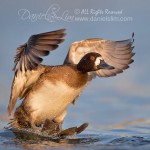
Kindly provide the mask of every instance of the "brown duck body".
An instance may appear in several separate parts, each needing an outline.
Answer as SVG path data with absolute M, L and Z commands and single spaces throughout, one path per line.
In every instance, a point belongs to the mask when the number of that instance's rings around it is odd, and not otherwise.
M 87 73 L 83 73 L 77 70 L 77 67 L 74 65 L 62 65 L 60 66 L 40 66 L 36 69 L 41 72 L 42 69 L 42 74 L 40 75 L 38 79 L 32 86 L 30 90 L 26 95 L 26 96 L 22 103 L 17 109 L 15 112 L 14 117 L 15 120 L 14 125 L 16 127 L 32 127 L 37 126 L 43 124 L 46 119 L 52 120 L 60 124 L 63 122 L 64 118 L 66 115 L 66 110 L 69 105 L 74 102 L 74 100 L 78 97 L 85 87 L 88 81 L 88 75 Z
M 61 125 L 66 115 L 66 111 L 68 106 L 73 103 L 83 90 L 89 81 L 91 81 L 95 76 L 104 77 L 109 77 L 114 76 L 122 72 L 129 67 L 129 64 L 133 62 L 132 57 L 134 54 L 132 51 L 134 47 L 132 45 L 134 41 L 133 37 L 130 39 L 119 41 L 104 40 L 99 38 L 94 38 L 80 41 L 72 43 L 69 49 L 68 53 L 64 62 L 64 65 L 60 66 L 47 66 L 41 65 L 42 57 L 47 55 L 58 47 L 60 43 L 64 41 L 65 29 L 61 29 L 59 30 L 37 34 L 31 36 L 26 43 L 18 47 L 16 53 L 14 63 L 14 76 L 8 108 L 9 116 L 12 112 L 18 99 L 23 99 L 22 103 L 16 110 L 14 115 L 14 119 L 13 126 L 15 127 L 24 128 L 29 127 L 33 128 L 42 124 L 47 125 L 45 120 L 48 120 L 48 122 L 54 122 L 54 124 Z

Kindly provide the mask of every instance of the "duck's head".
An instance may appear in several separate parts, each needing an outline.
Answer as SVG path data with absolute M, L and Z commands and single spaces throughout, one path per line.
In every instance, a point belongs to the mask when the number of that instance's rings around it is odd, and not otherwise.
M 114 67 L 107 64 L 99 53 L 92 52 L 90 53 L 89 53 L 83 56 L 83 57 L 79 62 L 77 65 L 77 69 L 82 72 L 84 73 L 94 71 L 96 71 L 100 69 L 107 69 L 111 70 L 109 69 L 114 69 Z

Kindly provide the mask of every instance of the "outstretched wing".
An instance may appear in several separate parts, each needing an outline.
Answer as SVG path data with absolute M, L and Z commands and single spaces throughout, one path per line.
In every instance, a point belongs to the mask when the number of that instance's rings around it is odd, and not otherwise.
M 62 39 L 66 34 L 64 33 L 65 29 L 60 29 L 62 30 L 58 30 L 50 32 L 49 32 L 33 35 L 29 38 L 28 42 L 21 46 L 17 48 L 17 50 L 15 58 L 15 65 L 13 70 L 16 72 L 19 70 L 20 71 L 25 70 L 30 70 L 34 69 L 41 63 L 43 59 L 40 57 L 45 56 L 47 56 L 48 55 L 50 51 L 54 50 L 59 46 L 57 45 L 64 41 L 64 39 Z
M 132 45 L 134 41 L 133 36 L 131 37 L 133 38 L 121 41 L 117 41 L 105 40 L 98 38 L 89 39 L 73 43 L 71 46 L 67 56 L 64 62 L 64 63 L 68 63 L 77 64 L 81 59 L 84 55 L 90 52 L 96 52 L 100 54 L 105 61 L 107 63 L 115 68 L 116 69 L 109 70 L 101 69 L 97 71 L 93 72 L 89 75 L 95 76 L 106 77 L 114 76 L 117 74 L 122 72 L 129 67 L 129 64 L 133 62 L 132 57 L 134 54 L 132 51 L 134 47 Z
M 57 48 L 60 43 L 64 41 L 63 37 L 67 34 L 63 33 L 65 32 L 65 29 L 60 29 L 62 30 L 58 30 L 44 33 L 33 35 L 28 39 L 28 42 L 23 45 L 19 46 L 17 49 L 15 58 L 14 62 L 15 64 L 13 69 L 15 72 L 11 90 L 10 102 L 9 100 L 8 111 L 10 115 L 15 105 L 18 98 L 24 98 L 33 85 L 44 71 L 44 67 L 41 65 L 39 64 L 41 63 L 43 59 L 40 57 L 45 56 L 46 56 L 50 53 L 49 52 Z

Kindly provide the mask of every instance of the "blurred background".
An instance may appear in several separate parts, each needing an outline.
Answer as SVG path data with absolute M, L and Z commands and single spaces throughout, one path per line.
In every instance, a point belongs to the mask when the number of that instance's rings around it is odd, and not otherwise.
M 64 42 L 57 50 L 52 52 L 48 57 L 44 58 L 44 64 L 53 65 L 62 64 L 65 58 L 70 45 L 72 42 L 88 38 L 93 38 L 97 37 L 112 40 L 122 40 L 131 38 L 133 32 L 135 33 L 134 52 L 136 53 L 133 58 L 135 62 L 131 64 L 129 69 L 125 70 L 124 73 L 120 74 L 115 77 L 107 78 L 97 78 L 91 82 L 91 83 L 82 94 L 74 106 L 69 107 L 67 116 L 65 120 L 64 127 L 68 127 L 86 122 L 90 124 L 89 129 L 93 129 L 97 128 L 99 129 L 116 128 L 133 124 L 150 123 L 149 119 L 150 109 L 150 44 L 149 40 L 150 30 L 150 1 L 148 0 L 140 1 L 142 0 L 126 0 L 122 1 L 118 0 L 81 0 L 72 1 L 68 0 L 41 0 L 31 1 L 17 0 L 11 1 L 7 0 L 3 1 L 1 0 L 0 9 L 0 88 L 0 122 L 8 122 L 7 106 L 9 101 L 12 80 L 13 78 L 13 71 L 12 71 L 15 52 L 17 47 L 27 41 L 30 35 L 63 28 L 66 28 L 67 35 Z

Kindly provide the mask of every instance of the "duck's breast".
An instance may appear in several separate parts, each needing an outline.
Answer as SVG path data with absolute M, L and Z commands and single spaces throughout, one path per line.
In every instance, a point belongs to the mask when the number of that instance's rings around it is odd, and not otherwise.
M 38 120 L 44 120 L 48 118 L 51 119 L 53 119 L 59 115 L 65 110 L 67 109 L 67 108 L 72 102 L 82 91 L 84 89 L 85 85 L 82 86 L 77 88 L 70 87 L 69 85 L 64 82 L 59 81 L 54 83 L 55 82 L 48 81 L 44 81 L 36 90 L 31 92 L 27 98 L 28 104 L 34 114 L 34 118 L 38 118 Z

